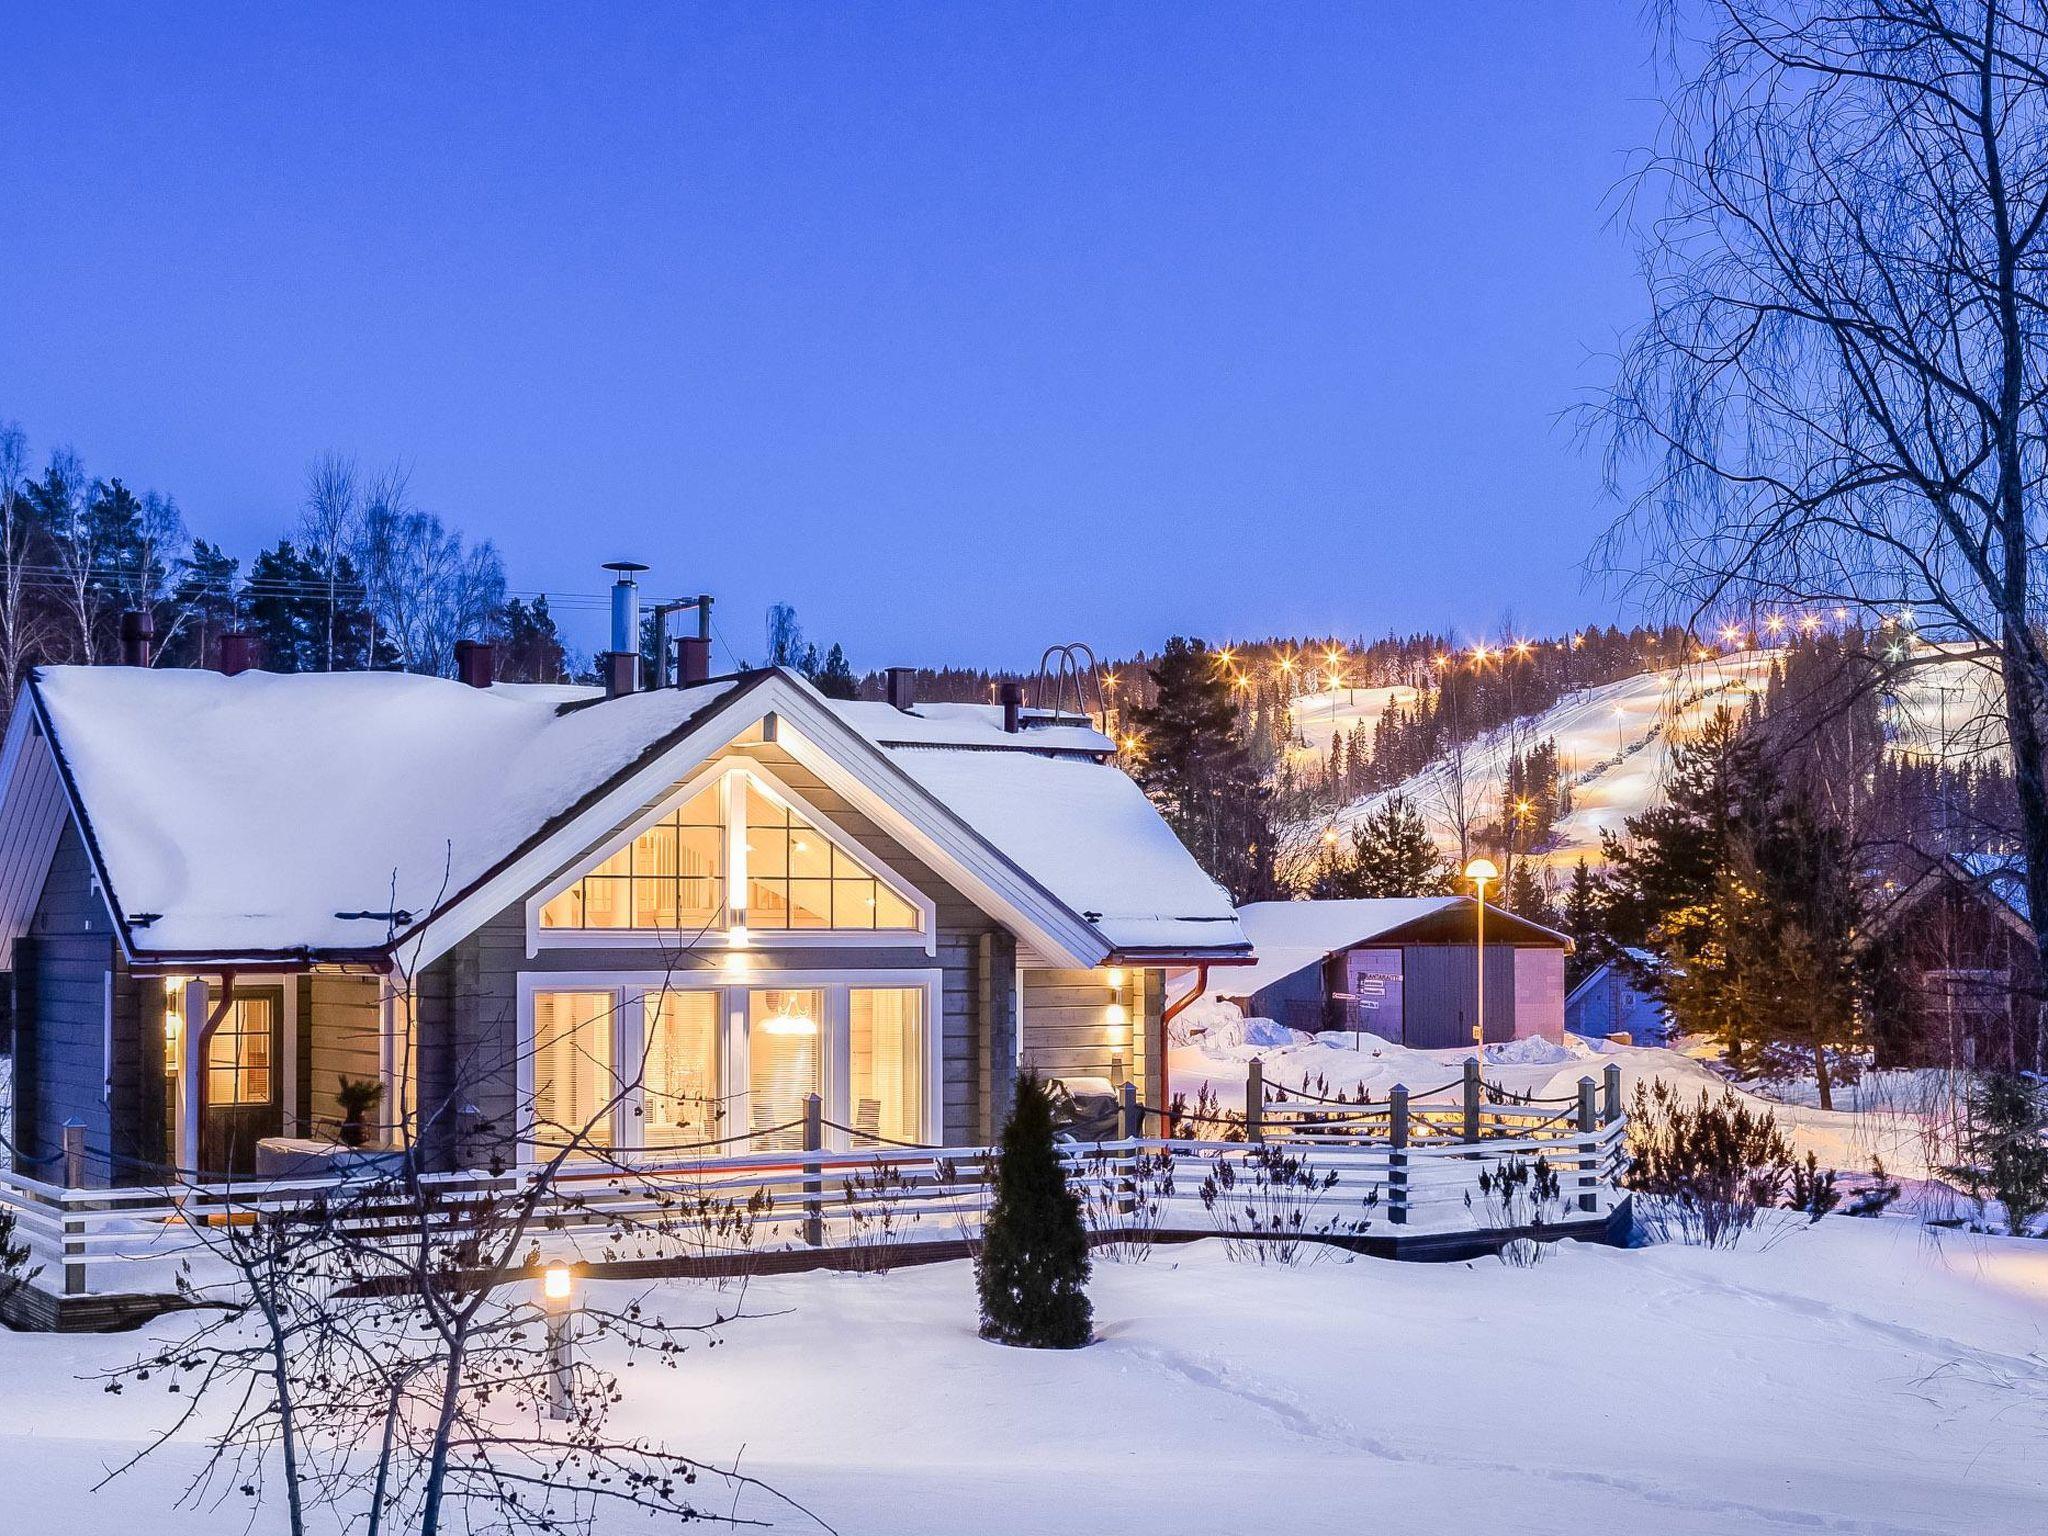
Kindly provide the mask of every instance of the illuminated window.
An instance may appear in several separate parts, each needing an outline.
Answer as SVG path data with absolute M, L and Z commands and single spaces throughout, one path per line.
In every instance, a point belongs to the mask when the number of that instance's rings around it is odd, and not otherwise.
M 614 1139 L 610 1107 L 616 1095 L 616 1078 L 613 1071 L 616 994 L 608 990 L 544 992 L 534 996 L 533 1081 L 534 1142 L 543 1148 L 559 1148 L 573 1142 L 605 1146 Z
M 923 1139 L 924 1066 L 925 1055 L 923 1014 L 926 994 L 922 988 L 853 988 L 849 996 L 849 1095 L 854 1146 L 873 1145 L 877 1138 L 913 1143 Z
M 923 913 L 869 866 L 745 770 L 733 770 L 641 833 L 540 906 L 539 927 L 548 930 L 679 933 L 685 940 L 739 923 L 764 933 L 817 932 L 919 932 Z M 727 878 L 740 882 L 746 900 L 728 902 Z M 728 804 L 736 826 L 723 824 Z M 736 855 L 728 878 L 728 852 Z
M 226 1016 L 207 1040 L 206 1080 L 206 1102 L 209 1106 L 266 1105 L 274 1101 L 274 1048 L 277 1000 L 270 996 L 238 996 L 232 1001 Z
M 660 820 L 543 906 L 539 919 L 543 928 L 703 930 L 723 925 L 725 839 L 716 784 Z
M 915 930 L 919 924 L 917 910 L 888 887 L 862 863 L 791 808 L 765 794 L 750 779 L 745 794 L 747 881 L 746 915 L 750 930 Z

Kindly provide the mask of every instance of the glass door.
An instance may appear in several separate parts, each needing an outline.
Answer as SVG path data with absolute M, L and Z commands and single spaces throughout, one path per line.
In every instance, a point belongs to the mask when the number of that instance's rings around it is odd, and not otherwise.
M 540 992 L 534 995 L 533 1086 L 533 1142 L 544 1155 L 571 1143 L 606 1149 L 614 1140 L 613 1101 L 618 1097 L 614 1065 L 614 1029 L 618 996 L 610 990 Z
M 641 1065 L 642 1145 L 650 1149 L 676 1149 L 711 1141 L 729 1132 L 723 1128 L 720 1095 L 720 1050 L 722 994 L 714 990 L 648 991 L 643 998 L 644 1042 Z

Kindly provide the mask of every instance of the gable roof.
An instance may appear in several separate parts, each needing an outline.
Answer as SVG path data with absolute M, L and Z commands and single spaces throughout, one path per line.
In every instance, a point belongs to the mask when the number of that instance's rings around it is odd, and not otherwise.
M 1238 908 L 1239 919 L 1257 957 L 1255 965 L 1219 981 L 1216 989 L 1233 996 L 1248 996 L 1344 950 L 1374 942 L 1463 942 L 1478 903 L 1469 896 L 1259 902 Z M 1567 937 L 1489 904 L 1486 915 L 1488 942 L 1569 946 Z
M 1074 721 L 1003 733 L 998 710 L 928 705 L 911 716 L 881 705 L 831 704 L 802 680 L 777 670 L 606 701 L 595 690 L 505 685 L 480 690 L 442 679 L 384 672 L 300 675 L 68 667 L 39 669 L 9 737 L 12 749 L 31 712 L 50 744 L 132 954 L 221 958 L 365 954 L 440 922 L 436 954 L 459 924 L 546 857 L 573 858 L 617 799 L 684 772 L 765 713 L 789 711 L 822 753 L 855 769 L 868 791 L 922 825 L 931 851 L 957 854 L 969 896 L 981 890 L 1064 957 L 1091 965 L 1139 940 L 1185 949 L 1243 950 L 1244 941 L 1224 899 L 1120 770 L 1103 760 L 1108 740 Z M 1048 793 L 1074 785 L 1070 814 L 1015 815 L 1014 799 Z M 7 861 L 30 854 L 11 837 L 0 849 L 0 890 Z M 1150 871 L 1143 891 L 1123 876 L 1134 861 Z M 907 755 L 925 759 L 926 776 L 896 766 Z M 946 758 L 968 759 L 973 767 L 947 772 Z M 883 727 L 904 745 L 881 745 Z
M 1872 919 L 1872 932 L 1883 933 L 1909 917 L 1926 899 L 1935 895 L 1962 892 L 1984 902 L 1994 917 L 2025 937 L 2032 939 L 2026 860 L 2017 852 L 1972 851 L 1927 858 L 1923 869 L 1891 897 Z

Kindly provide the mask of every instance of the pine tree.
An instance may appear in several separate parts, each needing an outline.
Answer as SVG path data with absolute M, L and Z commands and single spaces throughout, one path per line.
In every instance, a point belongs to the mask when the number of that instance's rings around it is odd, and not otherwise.
M 1092 1338 L 1092 1307 L 1084 1289 L 1091 1267 L 1080 1199 L 1070 1186 L 1054 1140 L 1051 1097 L 1037 1075 L 1027 1072 L 1018 1080 L 1015 1103 L 1005 1126 L 995 1172 L 995 1189 L 976 1267 L 982 1337 L 1009 1345 L 1046 1348 L 1076 1348 Z
M 811 680 L 821 693 L 830 698 L 850 700 L 858 696 L 857 683 L 841 645 L 835 641 L 829 648 Z
M 324 648 L 326 617 L 323 576 L 289 539 L 280 539 L 276 546 L 259 554 L 251 565 L 241 599 L 241 623 L 262 643 L 264 670 L 283 673 L 317 670 Z
M 1203 641 L 1175 636 L 1149 671 L 1155 702 L 1131 711 L 1130 722 L 1142 743 L 1133 774 L 1198 861 L 1240 903 L 1276 895 L 1273 839 L 1265 805 L 1267 790 L 1237 729 L 1239 712 L 1226 675 Z
M 530 606 L 515 597 L 506 606 L 502 621 L 500 677 L 511 682 L 556 683 L 568 677 L 566 652 L 550 612 L 546 595 L 541 593 Z
M 157 632 L 162 665 L 208 668 L 216 663 L 219 637 L 238 623 L 236 595 L 240 562 L 206 540 L 195 540 L 188 556 L 182 562 L 169 602 L 170 614 L 158 619 Z

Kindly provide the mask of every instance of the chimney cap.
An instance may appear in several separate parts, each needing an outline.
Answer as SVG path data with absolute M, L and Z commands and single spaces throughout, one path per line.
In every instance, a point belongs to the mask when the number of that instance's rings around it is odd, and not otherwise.
M 601 568 L 607 570 L 616 572 L 629 576 L 635 573 L 644 572 L 650 568 L 646 564 L 629 560 L 618 560 L 604 563 Z

